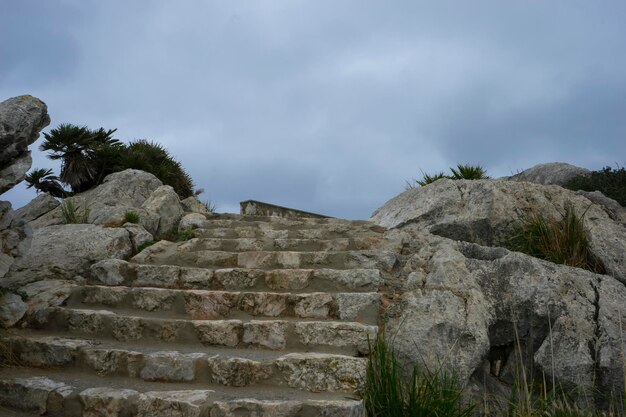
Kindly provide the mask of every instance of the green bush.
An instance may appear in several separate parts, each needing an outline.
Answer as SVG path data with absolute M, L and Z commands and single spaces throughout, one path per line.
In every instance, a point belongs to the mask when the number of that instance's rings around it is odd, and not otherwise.
M 432 175 L 422 172 L 422 179 L 420 180 L 407 181 L 404 189 L 409 189 L 416 188 L 416 186 L 425 186 L 443 178 L 458 180 L 464 179 L 465 180 L 470 180 L 489 179 L 490 177 L 486 175 L 486 171 L 481 165 L 457 164 L 456 168 L 450 168 L 452 175 L 447 175 L 443 172 L 439 172 Z
M 137 252 L 140 252 L 147 248 L 151 246 L 156 242 L 153 241 L 147 241 L 143 243 L 137 248 Z
M 176 242 L 181 242 L 189 240 L 195 237 L 192 229 L 186 229 L 185 230 L 179 231 L 175 239 Z
M 71 200 L 65 200 L 61 205 L 61 211 L 63 219 L 65 224 L 85 224 L 89 223 L 88 219 L 89 219 L 90 210 L 88 208 L 84 207 L 80 213 L 78 209 Z
M 608 197 L 614 199 L 622 206 L 626 206 L 626 169 L 623 167 L 612 168 L 607 166 L 601 170 L 591 172 L 590 176 L 579 176 L 569 181 L 564 187 L 572 190 L 599 191 Z
M 392 349 L 388 345 L 385 337 L 382 333 L 370 349 L 369 359 L 366 374 L 367 380 L 363 395 L 364 404 L 369 417 L 469 417 L 473 415 L 475 406 L 464 404 L 462 400 L 461 388 L 454 373 L 441 369 L 434 372 L 419 373 L 418 367 L 414 367 L 410 380 L 404 378 L 404 368 L 397 359 Z
M 139 223 L 140 219 L 140 218 L 139 214 L 133 211 L 129 210 L 130 211 L 126 211 L 124 218 L 125 222 L 128 223 L 133 223 L 135 224 Z
M 111 137 L 116 130 L 107 130 L 103 128 L 91 130 L 85 126 L 78 126 L 70 124 L 62 124 L 44 135 L 45 139 L 39 149 L 49 152 L 48 158 L 61 161 L 61 172 L 58 178 L 52 174 L 52 170 L 40 169 L 33 170 L 27 179 L 29 187 L 34 187 L 40 192 L 49 192 L 57 196 L 64 196 L 69 193 L 65 192 L 60 183 L 68 185 L 73 193 L 83 192 L 100 184 L 107 175 L 130 168 L 142 170 L 153 174 L 165 184 L 173 187 L 181 199 L 193 196 L 193 183 L 191 178 L 179 162 L 174 159 L 162 145 L 145 140 L 137 140 L 127 145 Z
M 603 273 L 603 267 L 593 256 L 590 251 L 584 226 L 584 213 L 579 217 L 572 207 L 566 207 L 565 212 L 560 219 L 551 218 L 532 212 L 522 219 L 520 225 L 515 228 L 512 238 L 503 245 L 512 250 L 520 252 L 556 263 L 587 269 L 594 272 Z

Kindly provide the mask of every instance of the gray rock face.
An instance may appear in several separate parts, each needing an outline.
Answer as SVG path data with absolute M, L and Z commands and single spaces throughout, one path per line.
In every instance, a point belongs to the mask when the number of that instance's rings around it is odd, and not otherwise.
M 12 293 L 6 293 L 0 297 L 0 327 L 8 328 L 12 326 L 16 323 L 23 317 L 27 310 L 27 304 L 23 302 L 21 297 Z
M 16 262 L 6 277 L 5 286 L 10 287 L 18 287 L 28 283 L 45 279 L 58 279 L 75 280 L 77 276 L 86 274 L 92 264 L 103 259 L 126 258 L 132 254 L 132 245 L 127 231 L 123 228 L 104 228 L 100 226 L 87 224 L 69 224 L 65 225 L 50 226 L 38 229 L 34 232 L 32 244 L 28 255 Z
M 89 222 L 94 224 L 122 226 L 125 222 L 124 217 L 126 212 L 130 210 L 137 212 L 140 217 L 140 222 L 148 230 L 159 222 L 154 215 L 140 211 L 141 206 L 148 198 L 162 183 L 153 175 L 143 171 L 130 169 L 108 175 L 102 184 L 93 189 L 69 198 L 80 212 L 85 208 L 89 210 Z M 53 225 L 64 224 L 60 206 L 30 223 L 33 229 Z
M 608 274 L 621 281 L 626 283 L 626 228 L 612 219 L 603 207 L 576 193 L 558 186 L 548 186 L 526 183 L 487 180 L 467 181 L 440 180 L 427 186 L 408 190 L 389 201 L 374 213 L 371 220 L 383 226 L 392 228 L 411 223 L 425 227 L 429 232 L 452 239 L 472 242 L 488 246 L 498 245 L 510 237 L 513 229 L 520 221 L 524 214 L 533 212 L 560 219 L 567 206 L 571 206 L 578 215 L 585 213 L 585 225 L 591 251 L 595 257 L 602 262 Z
M 51 211 L 59 206 L 60 202 L 49 194 L 45 193 L 40 195 L 39 195 L 34 199 L 24 206 L 16 210 L 15 213 L 13 223 L 22 222 L 27 223 L 37 219 L 43 215 Z
M 203 204 L 197 197 L 192 196 L 181 200 L 181 204 L 183 209 L 186 213 L 197 213 L 201 214 L 206 215 L 210 214 L 205 204 Z
M 592 172 L 587 169 L 564 163 L 555 162 L 551 163 L 540 164 L 515 175 L 505 178 L 512 181 L 522 181 L 545 185 L 558 185 L 562 186 L 577 176 L 588 176 Z
M 176 231 L 180 220 L 183 214 L 183 210 L 178 196 L 171 186 L 163 185 L 154 191 L 147 200 L 143 203 L 142 208 L 148 212 L 158 215 L 159 221 L 157 228 L 153 233 L 155 236 L 160 237 L 166 236 Z
M 487 386 L 506 392 L 515 379 L 516 365 L 520 362 L 514 348 L 521 347 L 528 361 L 523 364 L 545 374 L 549 381 L 553 376 L 568 391 L 576 389 L 582 402 L 598 400 L 597 393 L 619 392 L 623 386 L 621 329 L 626 318 L 623 306 L 626 302 L 626 228 L 610 216 L 604 205 L 594 204 L 590 199 L 561 187 L 506 181 L 461 181 L 441 180 L 427 186 L 408 191 L 391 200 L 375 212 L 372 220 L 381 225 L 394 228 L 385 233 L 386 238 L 403 246 L 404 260 L 400 272 L 387 279 L 387 285 L 400 295 L 398 301 L 391 301 L 387 314 L 387 335 L 393 335 L 393 344 L 408 370 L 410 364 L 426 364 L 433 369 L 442 361 L 454 369 L 472 392 L 484 392 Z M 555 264 L 493 246 L 504 239 L 523 214 L 532 210 L 558 218 L 568 204 L 579 214 L 585 213 L 585 224 L 592 252 L 605 264 L 608 275 L 597 274 L 581 269 Z
M 34 97 L 27 95 L 23 95 L 6 100 L 0 103 L 0 147 L 0 195 L 24 179 L 26 173 L 31 167 L 30 151 L 28 151 L 28 146 L 36 141 L 41 130 L 50 123 L 46 104 Z

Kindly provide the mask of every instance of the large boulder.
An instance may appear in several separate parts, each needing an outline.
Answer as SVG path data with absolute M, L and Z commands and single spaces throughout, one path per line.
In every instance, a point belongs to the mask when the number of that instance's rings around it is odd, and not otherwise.
M 124 218 L 126 212 L 130 210 L 137 212 L 142 221 L 147 221 L 154 229 L 154 224 L 158 223 L 158 219 L 149 219 L 149 215 L 140 212 L 141 207 L 154 191 L 162 185 L 161 181 L 151 174 L 140 170 L 129 169 L 111 174 L 104 179 L 103 183 L 95 188 L 67 199 L 72 202 L 79 212 L 87 209 L 89 213 L 88 219 L 90 223 L 102 225 L 115 225 L 120 226 L 125 223 Z M 64 223 L 61 207 L 58 207 L 31 222 L 33 229 Z
M 90 266 L 94 263 L 104 259 L 122 259 L 130 257 L 133 249 L 128 230 L 121 228 L 108 228 L 96 225 L 86 224 L 68 224 L 43 227 L 34 231 L 30 250 L 26 256 L 15 262 L 1 286 L 13 289 L 19 288 L 29 283 L 46 279 L 73 280 L 79 279 L 89 271 Z
M 32 163 L 28 146 L 37 140 L 40 131 L 50 123 L 46 104 L 34 97 L 27 95 L 23 95 L 0 102 L 0 195 L 23 180 Z
M 507 395 L 509 387 L 515 384 L 519 365 L 535 370 L 534 377 L 541 379 L 543 372 L 549 381 L 553 375 L 566 392 L 576 391 L 582 401 L 604 401 L 608 398 L 593 398 L 599 394 L 619 393 L 623 389 L 622 360 L 622 323 L 626 322 L 626 287 L 610 276 L 596 274 L 582 269 L 558 265 L 500 248 L 491 248 L 465 242 L 460 242 L 430 234 L 417 225 L 411 224 L 386 232 L 386 239 L 403 243 L 406 258 L 400 272 L 386 282 L 399 296 L 387 309 L 386 331 L 401 361 L 410 369 L 415 364 L 428 367 L 432 371 L 443 365 L 454 369 L 461 380 L 475 395 L 484 395 L 487 386 L 496 386 Z M 522 355 L 516 352 L 516 347 L 522 349 Z M 520 364 L 520 357 L 527 358 Z
M 621 223 L 612 219 L 604 208 L 584 196 L 560 187 L 508 181 L 453 181 L 444 179 L 424 187 L 406 191 L 388 202 L 374 213 L 372 220 L 390 229 L 384 235 L 391 246 L 402 246 L 402 260 L 397 272 L 386 276 L 387 291 L 398 295 L 389 299 L 385 318 L 387 334 L 400 358 L 409 370 L 413 364 L 424 365 L 435 371 L 443 364 L 454 369 L 470 392 L 483 398 L 487 392 L 506 399 L 519 373 L 519 366 L 526 366 L 538 380 L 554 378 L 566 392 L 576 392 L 578 400 L 605 403 L 611 394 L 622 392 L 624 386 L 622 329 L 626 319 L 626 261 L 626 230 Z M 495 246 L 507 238 L 524 213 L 534 212 L 557 217 L 569 206 L 579 214 L 585 213 L 586 228 L 592 250 L 606 267 L 608 276 L 577 268 L 555 264 Z
M 569 206 L 581 217 L 584 213 L 585 225 L 591 252 L 604 266 L 608 274 L 626 284 L 626 227 L 612 219 L 603 206 L 596 204 L 584 196 L 558 186 L 547 186 L 522 182 L 483 180 L 470 181 L 442 179 L 426 186 L 408 190 L 387 202 L 373 214 L 371 220 L 384 227 L 393 228 L 408 224 L 417 224 L 434 234 L 457 240 L 472 242 L 487 246 L 500 245 L 508 239 L 525 214 L 532 212 L 559 219 Z
M 142 209 L 146 212 L 156 214 L 158 220 L 158 224 L 156 230 L 152 230 L 148 229 L 152 234 L 158 237 L 167 237 L 176 232 L 183 213 L 183 209 L 179 197 L 171 186 L 163 185 L 155 190 L 150 196 L 142 205 Z
M 545 185 L 558 185 L 563 186 L 573 179 L 580 176 L 588 176 L 592 173 L 587 169 L 575 166 L 567 163 L 554 162 L 552 163 L 548 163 L 540 164 L 512 176 L 505 178 L 512 181 L 522 181 Z
M 16 210 L 15 213 L 13 223 L 20 222 L 29 223 L 48 213 L 58 207 L 61 203 L 55 198 L 48 193 L 44 193 L 39 195 L 24 206 Z

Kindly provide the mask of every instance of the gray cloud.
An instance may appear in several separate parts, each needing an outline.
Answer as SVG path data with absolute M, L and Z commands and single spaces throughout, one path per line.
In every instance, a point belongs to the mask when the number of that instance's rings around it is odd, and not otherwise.
M 7 97 L 28 92 L 47 101 L 54 124 L 68 122 L 117 128 L 120 139 L 149 138 L 163 143 L 181 161 L 220 209 L 236 210 L 238 201 L 252 198 L 350 218 L 364 218 L 387 199 L 401 191 L 406 179 L 460 162 L 481 163 L 496 177 L 549 160 L 562 160 L 593 168 L 625 162 L 626 64 L 626 7 L 623 2 L 533 1 L 516 4 L 496 1 L 456 2 L 315 2 L 289 1 L 171 2 L 75 1 L 37 2 L 30 0 L 10 3 L 0 19 L 0 67 L 0 97 Z M 21 189 L 6 194 L 17 205 L 24 203 L 30 196 Z M 36 155 L 35 165 L 51 165 L 40 155 Z

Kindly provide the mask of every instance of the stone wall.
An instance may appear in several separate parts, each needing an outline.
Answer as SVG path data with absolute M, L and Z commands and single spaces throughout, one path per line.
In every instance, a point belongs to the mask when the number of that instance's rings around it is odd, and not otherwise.
M 248 200 L 240 203 L 240 213 L 243 215 L 270 216 L 279 217 L 296 217 L 319 218 L 330 218 L 330 216 L 321 215 L 300 210 L 285 207 L 262 202 L 253 200 Z

